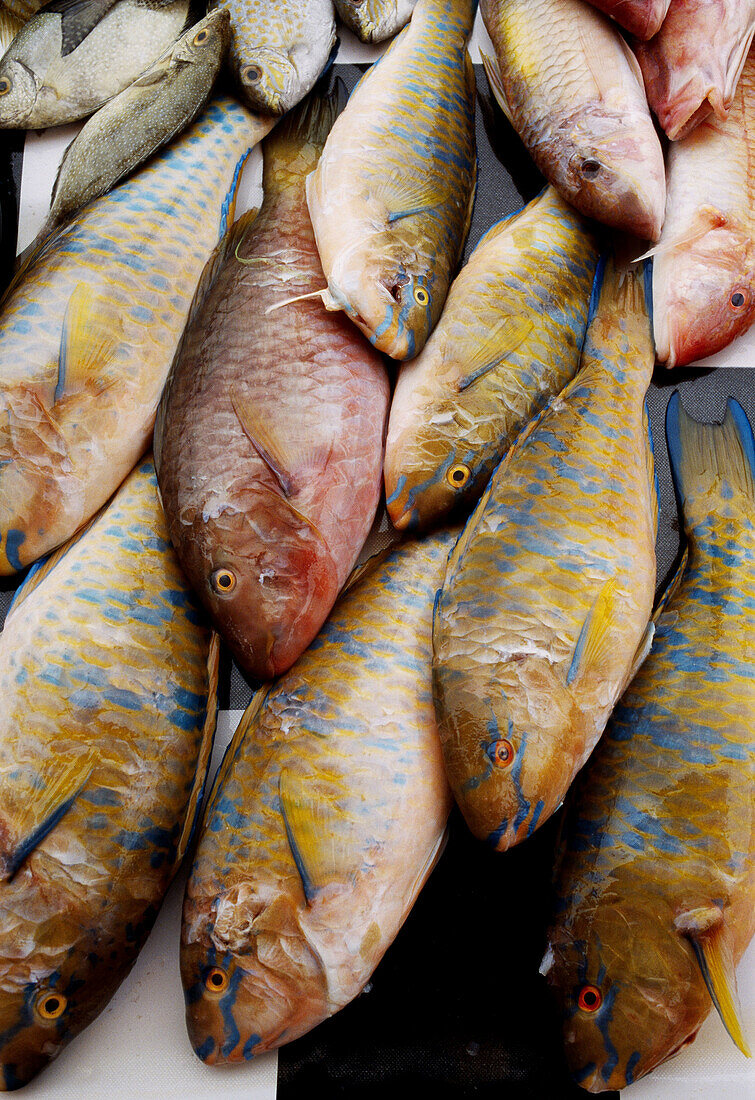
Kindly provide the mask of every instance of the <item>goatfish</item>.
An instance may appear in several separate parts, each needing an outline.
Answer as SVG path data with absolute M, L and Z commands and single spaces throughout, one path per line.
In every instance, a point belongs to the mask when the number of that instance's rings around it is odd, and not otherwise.
M 590 0 L 591 4 L 617 21 L 622 27 L 641 40 L 648 40 L 659 32 L 668 11 L 671 0 Z
M 569 798 L 556 881 L 557 904 L 542 969 L 561 1007 L 566 1057 L 578 1082 L 590 1092 L 625 1088 L 691 1042 L 714 1005 L 738 1049 L 750 1056 L 739 1015 L 734 968 L 755 932 L 755 860 L 753 855 L 755 754 L 753 750 L 755 626 L 755 440 L 742 408 L 731 399 L 722 424 L 699 424 L 684 412 L 676 393 L 667 409 L 667 437 L 676 490 L 683 514 L 687 553 L 659 609 L 652 651 L 613 714 L 605 734 Z
M 185 895 L 181 939 L 181 968 L 190 1041 L 198 1057 L 210 1064 L 244 1061 L 295 1039 L 349 1003 L 364 986 L 400 928 L 442 850 L 452 800 L 444 774 L 433 709 L 430 679 L 432 605 L 448 553 L 459 530 L 446 530 L 403 545 L 367 564 L 339 601 L 319 635 L 295 666 L 273 685 L 262 688 L 243 717 L 220 768 L 211 793 Z
M 577 371 L 587 323 L 589 301 L 598 258 L 598 241 L 588 221 L 549 187 L 522 210 L 494 225 L 479 243 L 451 287 L 441 318 L 420 355 L 401 366 L 391 407 L 386 445 L 385 484 L 388 511 L 395 528 L 412 529 L 430 524 L 459 503 L 476 501 L 514 437 L 542 408 L 549 397 L 563 389 Z
M 519 437 L 497 469 L 452 554 L 435 612 L 433 673 L 436 708 L 447 773 L 457 801 L 473 834 L 501 851 L 526 838 L 554 812 L 600 736 L 612 708 L 647 650 L 654 591 L 657 508 L 645 397 L 654 364 L 646 268 L 628 269 L 613 261 L 607 266 L 596 310 L 587 332 L 580 373 Z
M 665 195 L 664 157 L 647 104 L 641 74 L 634 55 L 614 23 L 582 0 L 481 0 L 481 13 L 496 52 L 496 59 L 482 57 L 493 95 L 544 176 L 581 212 L 601 222 L 642 239 L 657 241 L 663 222 Z
M 335 6 L 340 18 L 362 41 L 372 43 L 380 42 L 395 35 L 410 19 L 417 0 L 335 0 Z
M 18 571 L 69 538 L 110 496 L 149 445 L 157 406 L 203 267 L 232 213 L 238 175 L 251 144 L 262 137 L 271 123 L 254 117 L 234 101 L 223 97 L 210 104 L 193 126 L 129 180 L 85 208 L 67 226 L 47 237 L 9 288 L 0 311 L 0 576 Z
M 686 365 L 721 350 L 750 327 L 755 319 L 755 185 L 755 51 L 745 65 L 726 121 L 708 116 L 689 135 L 670 144 L 667 161 L 668 187 L 666 218 L 661 239 L 652 253 L 654 266 L 653 283 L 654 329 L 658 360 L 670 367 Z
M 169 47 L 193 19 L 191 0 L 84 0 L 74 3 L 69 0 L 53 0 L 25 24 L 0 60 L 0 127 L 33 129 L 64 124 L 86 116 L 130 84 Z
M 232 38 L 229 61 L 238 91 L 243 101 L 255 111 L 280 117 L 303 99 L 332 60 L 337 43 L 334 12 L 332 0 L 221 0 L 220 5 L 228 10 L 231 18 Z
M 389 400 L 389 381 L 381 357 L 345 317 L 327 312 L 311 298 L 312 288 L 322 286 L 323 276 L 307 211 L 304 180 L 317 161 L 337 111 L 338 91 L 326 99 L 313 95 L 276 128 L 263 144 L 263 205 L 258 215 L 249 212 L 228 232 L 209 263 L 197 293 L 198 302 L 176 357 L 160 408 L 155 439 L 158 476 L 172 538 L 190 580 L 241 667 L 258 680 L 277 675 L 291 665 L 319 630 L 358 556 L 374 521 L 381 490 L 384 430 Z
M 377 348 L 400 361 L 418 354 L 439 317 L 469 229 L 476 179 L 476 152 L 474 130 L 475 74 L 467 51 L 477 0 L 419 0 L 410 22 L 361 80 L 329 135 L 320 162 L 307 181 L 307 200 L 327 285 L 320 295 L 327 310 L 343 310 Z
M 207 627 L 170 546 L 151 461 L 145 459 L 126 481 L 112 501 L 80 535 L 32 570 L 17 593 L 0 638 L 0 1000 L 0 1090 L 14 1090 L 29 1081 L 102 1011 L 134 963 L 188 844 L 202 796 L 215 726 L 219 646 Z
M 692 132 L 701 121 L 713 113 L 720 122 L 726 120 L 755 31 L 755 2 L 751 0 L 676 0 L 670 7 L 662 28 L 651 42 L 637 44 L 636 53 L 644 78 L 648 101 L 669 139 L 677 140 Z

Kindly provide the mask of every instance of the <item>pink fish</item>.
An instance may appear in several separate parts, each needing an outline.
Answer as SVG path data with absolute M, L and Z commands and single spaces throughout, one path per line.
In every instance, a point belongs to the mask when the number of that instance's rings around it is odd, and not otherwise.
M 659 31 L 672 0 L 589 0 L 592 5 L 612 17 L 624 28 L 638 38 L 646 40 L 651 38 Z

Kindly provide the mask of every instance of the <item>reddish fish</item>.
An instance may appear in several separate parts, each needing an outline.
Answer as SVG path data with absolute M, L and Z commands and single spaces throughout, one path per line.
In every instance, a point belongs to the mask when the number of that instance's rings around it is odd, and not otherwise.
M 592 5 L 612 17 L 625 29 L 640 39 L 649 39 L 659 31 L 670 5 L 670 0 L 589 0 Z

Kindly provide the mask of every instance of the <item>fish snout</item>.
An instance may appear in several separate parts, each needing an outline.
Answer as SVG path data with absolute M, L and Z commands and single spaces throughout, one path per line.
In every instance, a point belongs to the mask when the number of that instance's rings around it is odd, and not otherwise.
M 234 70 L 239 91 L 246 104 L 256 111 L 277 116 L 283 115 L 292 105 L 292 90 L 296 77 L 296 72 L 287 56 L 279 51 L 260 48 L 236 59 Z

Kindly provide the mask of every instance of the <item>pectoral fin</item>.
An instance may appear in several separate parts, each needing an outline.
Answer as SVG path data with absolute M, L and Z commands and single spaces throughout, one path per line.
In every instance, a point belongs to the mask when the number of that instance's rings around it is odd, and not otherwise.
M 98 303 L 92 288 L 80 282 L 71 295 L 66 311 L 61 337 L 57 382 L 54 394 L 54 403 L 89 386 L 98 394 L 113 385 L 115 378 L 109 376 L 107 369 L 112 362 L 122 341 L 123 331 L 121 318 L 103 309 L 103 302 Z
M 283 769 L 279 779 L 279 795 L 281 812 L 289 845 L 302 885 L 307 903 L 311 905 L 324 887 L 331 883 L 353 881 L 352 858 L 346 844 L 347 826 L 343 810 L 312 790 L 313 784 L 306 784 L 304 777 Z
M 615 617 L 615 604 L 618 584 L 616 578 L 612 576 L 602 587 L 583 625 L 578 638 L 570 667 L 566 679 L 567 685 L 572 685 L 587 669 L 594 668 L 600 669 L 606 662 L 609 655 L 610 629 Z
M 752 1057 L 741 1023 L 742 1014 L 738 996 L 733 958 L 724 917 L 720 909 L 714 906 L 709 909 L 699 910 L 683 916 L 676 924 L 688 937 L 693 947 L 698 964 L 714 1005 L 728 1033 L 739 1050 L 747 1057 Z
M 436 176 L 426 176 L 422 180 L 406 179 L 395 173 L 385 177 L 381 177 L 371 189 L 375 197 L 385 205 L 388 223 L 392 224 L 401 219 L 421 214 L 428 210 L 435 210 L 448 199 L 448 185 Z
M 508 315 L 499 319 L 477 346 L 472 356 L 467 359 L 468 373 L 456 382 L 457 393 L 463 391 L 493 370 L 525 340 L 534 327 L 531 319 L 527 317 Z
M 503 85 L 497 60 L 490 57 L 481 51 L 481 58 L 491 91 L 499 106 L 510 123 L 514 126 L 512 114 Z
M 274 475 L 284 495 L 288 498 L 295 492 L 297 482 L 303 472 L 320 468 L 324 465 L 318 453 L 322 451 L 322 443 L 308 434 L 302 434 L 298 425 L 288 422 L 281 425 L 279 415 L 277 423 L 272 423 L 269 414 L 239 387 L 234 387 L 231 392 L 231 402 L 242 429 L 257 452 Z

